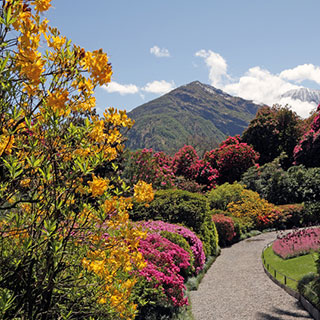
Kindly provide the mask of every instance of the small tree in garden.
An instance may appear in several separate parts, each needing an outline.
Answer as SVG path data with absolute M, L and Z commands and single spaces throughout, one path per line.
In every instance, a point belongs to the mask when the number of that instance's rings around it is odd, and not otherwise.
M 293 150 L 299 139 L 302 133 L 301 130 L 303 122 L 296 113 L 291 110 L 286 106 L 275 105 L 272 107 L 265 106 L 258 110 L 256 117 L 251 121 L 247 129 L 243 132 L 242 139 L 245 142 L 253 146 L 255 151 L 259 152 L 260 156 L 259 161 L 261 165 L 270 162 L 284 152 L 286 153 L 288 157 L 285 162 L 287 167 L 291 165 L 293 161 L 292 154 Z
M 302 138 L 296 146 L 293 153 L 295 164 L 302 164 L 308 167 L 320 167 L 320 159 L 319 155 L 320 149 L 320 104 L 317 109 L 317 115 L 315 116 L 311 125 L 311 129 L 304 134 Z
M 112 109 L 106 110 L 103 117 L 98 117 L 93 111 L 95 104 L 93 93 L 95 87 L 109 83 L 112 72 L 107 55 L 101 50 L 90 52 L 72 44 L 44 19 L 42 13 L 51 8 L 50 0 L 3 0 L 0 12 L 0 100 L 0 247 L 0 292 L 1 318 L 9 319 L 133 319 L 136 307 L 132 301 L 130 293 L 136 281 L 131 271 L 145 267 L 144 259 L 137 248 L 140 239 L 145 234 L 130 225 L 127 210 L 131 205 L 131 200 L 120 196 L 128 188 L 114 181 L 112 175 L 108 178 L 99 176 L 96 169 L 114 161 L 123 148 L 120 129 L 133 125 L 124 112 Z M 152 190 L 149 185 L 141 182 L 135 187 L 136 200 L 147 200 L 152 198 Z

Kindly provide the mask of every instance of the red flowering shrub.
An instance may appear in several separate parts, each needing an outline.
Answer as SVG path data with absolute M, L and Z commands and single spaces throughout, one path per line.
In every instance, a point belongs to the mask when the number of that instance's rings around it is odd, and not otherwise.
M 181 269 L 187 269 L 189 266 L 190 257 L 187 252 L 177 245 L 155 233 L 156 234 L 149 234 L 145 240 L 140 240 L 139 250 L 143 255 L 147 263 L 146 267 L 139 271 L 140 275 L 146 278 L 149 283 L 154 287 L 162 291 L 166 297 L 164 302 L 173 306 L 182 306 L 188 304 L 188 300 L 184 293 L 185 288 L 184 283 L 184 279 L 180 274 Z
M 219 245 L 221 246 L 225 246 L 231 243 L 235 235 L 235 230 L 234 223 L 233 219 L 222 214 L 212 214 L 212 219 L 216 226 L 218 232 L 219 238 Z
M 142 180 L 148 183 L 152 183 L 153 187 L 156 189 L 165 189 L 170 188 L 174 186 L 174 174 L 172 168 L 172 158 L 163 152 L 155 152 L 151 149 L 143 149 L 135 152 L 130 155 L 128 160 L 126 164 L 126 168 L 124 174 L 130 184 L 134 184 L 140 180 Z
M 308 167 L 320 167 L 320 159 L 319 155 L 320 151 L 320 104 L 317 109 L 317 114 L 313 120 L 311 125 L 311 129 L 304 134 L 302 138 L 299 142 L 294 149 L 293 153 L 294 159 L 294 164 L 302 164 Z
M 204 157 L 204 163 L 209 163 L 210 167 L 217 170 L 218 174 L 216 178 L 220 184 L 227 182 L 231 183 L 235 181 L 240 179 L 242 174 L 248 170 L 251 167 L 256 164 L 259 158 L 259 154 L 253 150 L 253 148 L 247 144 L 242 142 L 239 135 L 228 138 L 220 144 L 219 148 L 206 153 Z
M 203 185 L 204 185 L 206 190 L 210 190 L 214 188 L 217 184 L 217 180 L 219 176 L 219 171 L 215 168 L 216 166 L 215 150 L 211 150 L 213 151 L 206 152 L 203 159 L 200 161 L 199 172 L 197 179 L 197 182 Z
M 320 228 L 312 228 L 310 229 L 304 229 L 292 232 L 289 233 L 281 237 L 281 236 L 274 242 L 272 247 L 274 252 L 278 255 L 284 259 L 286 259 L 301 255 L 306 254 L 310 252 L 310 250 L 318 250 L 320 247 Z
M 185 146 L 178 151 L 175 155 L 173 159 L 173 170 L 176 176 L 183 176 L 188 179 L 194 180 L 197 176 L 199 171 L 200 162 L 197 153 L 193 147 L 185 145 Z

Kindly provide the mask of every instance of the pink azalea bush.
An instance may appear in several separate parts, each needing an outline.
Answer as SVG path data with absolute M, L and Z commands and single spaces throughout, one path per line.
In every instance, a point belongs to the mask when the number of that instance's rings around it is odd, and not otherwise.
M 280 237 L 274 242 L 272 247 L 274 252 L 278 255 L 284 259 L 286 259 L 301 255 L 306 254 L 310 252 L 310 250 L 318 250 L 320 247 L 320 228 L 311 228 L 309 229 L 304 229 L 292 232 Z
M 178 151 L 175 155 L 173 159 L 173 170 L 176 176 L 183 176 L 188 179 L 194 180 L 197 176 L 199 171 L 200 163 L 200 161 L 198 155 L 196 151 L 192 146 L 186 145 Z
M 194 256 L 194 263 L 195 273 L 198 274 L 203 268 L 206 259 L 201 240 L 189 229 L 185 227 L 168 223 L 161 221 L 149 221 L 145 221 L 138 223 L 144 229 L 150 230 L 155 232 L 166 231 L 179 234 L 185 238 L 189 244 L 192 252 Z
M 320 148 L 320 104 L 317 109 L 317 114 L 313 121 L 311 125 L 311 129 L 304 134 L 302 138 L 294 149 L 293 153 L 294 159 L 294 165 L 302 164 L 308 167 L 320 167 L 320 160 L 319 156 Z
M 155 234 L 149 234 L 146 239 L 140 240 L 139 249 L 147 263 L 146 267 L 139 271 L 140 275 L 146 278 L 149 283 L 163 292 L 167 299 L 167 304 L 179 307 L 188 304 L 188 300 L 184 292 L 185 289 L 184 280 L 180 273 L 182 269 L 187 269 L 190 265 L 190 256 L 186 251 L 177 245 L 162 237 L 158 234 L 154 233 Z

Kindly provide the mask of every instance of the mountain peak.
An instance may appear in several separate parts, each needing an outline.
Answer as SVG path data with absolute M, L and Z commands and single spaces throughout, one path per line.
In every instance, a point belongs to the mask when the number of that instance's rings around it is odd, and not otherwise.
M 135 124 L 128 134 L 127 146 L 133 150 L 143 148 L 151 148 L 157 151 L 164 151 L 168 153 L 174 153 L 185 144 L 198 145 L 202 151 L 212 149 L 215 147 L 229 135 L 241 134 L 255 114 L 260 106 L 250 101 L 231 96 L 221 90 L 209 85 L 201 83 L 200 81 L 195 81 L 179 87 L 160 97 L 135 108 L 127 114 L 131 119 L 135 120 Z
M 314 103 L 318 105 L 320 101 L 320 90 L 316 90 L 302 87 L 301 88 L 290 90 L 281 95 L 281 98 L 289 97 L 295 100 L 299 100 L 303 102 L 305 101 L 307 102 Z

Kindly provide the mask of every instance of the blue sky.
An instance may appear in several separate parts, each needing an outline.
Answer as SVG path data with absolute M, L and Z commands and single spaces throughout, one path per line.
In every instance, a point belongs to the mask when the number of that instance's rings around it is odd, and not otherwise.
M 89 50 L 102 48 L 108 55 L 113 68 L 112 83 L 106 88 L 96 89 L 97 108 L 100 113 L 109 106 L 129 110 L 153 99 L 176 87 L 197 80 L 214 86 L 234 95 L 256 101 L 270 104 L 278 102 L 284 104 L 289 102 L 298 113 L 305 117 L 314 106 L 306 104 L 297 104 L 293 101 L 285 101 L 279 97 L 283 92 L 302 86 L 320 90 L 319 20 L 320 0 L 219 0 L 160 0 L 93 0 L 52 0 L 52 7 L 46 15 L 52 26 L 56 26 L 61 32 L 75 43 Z

